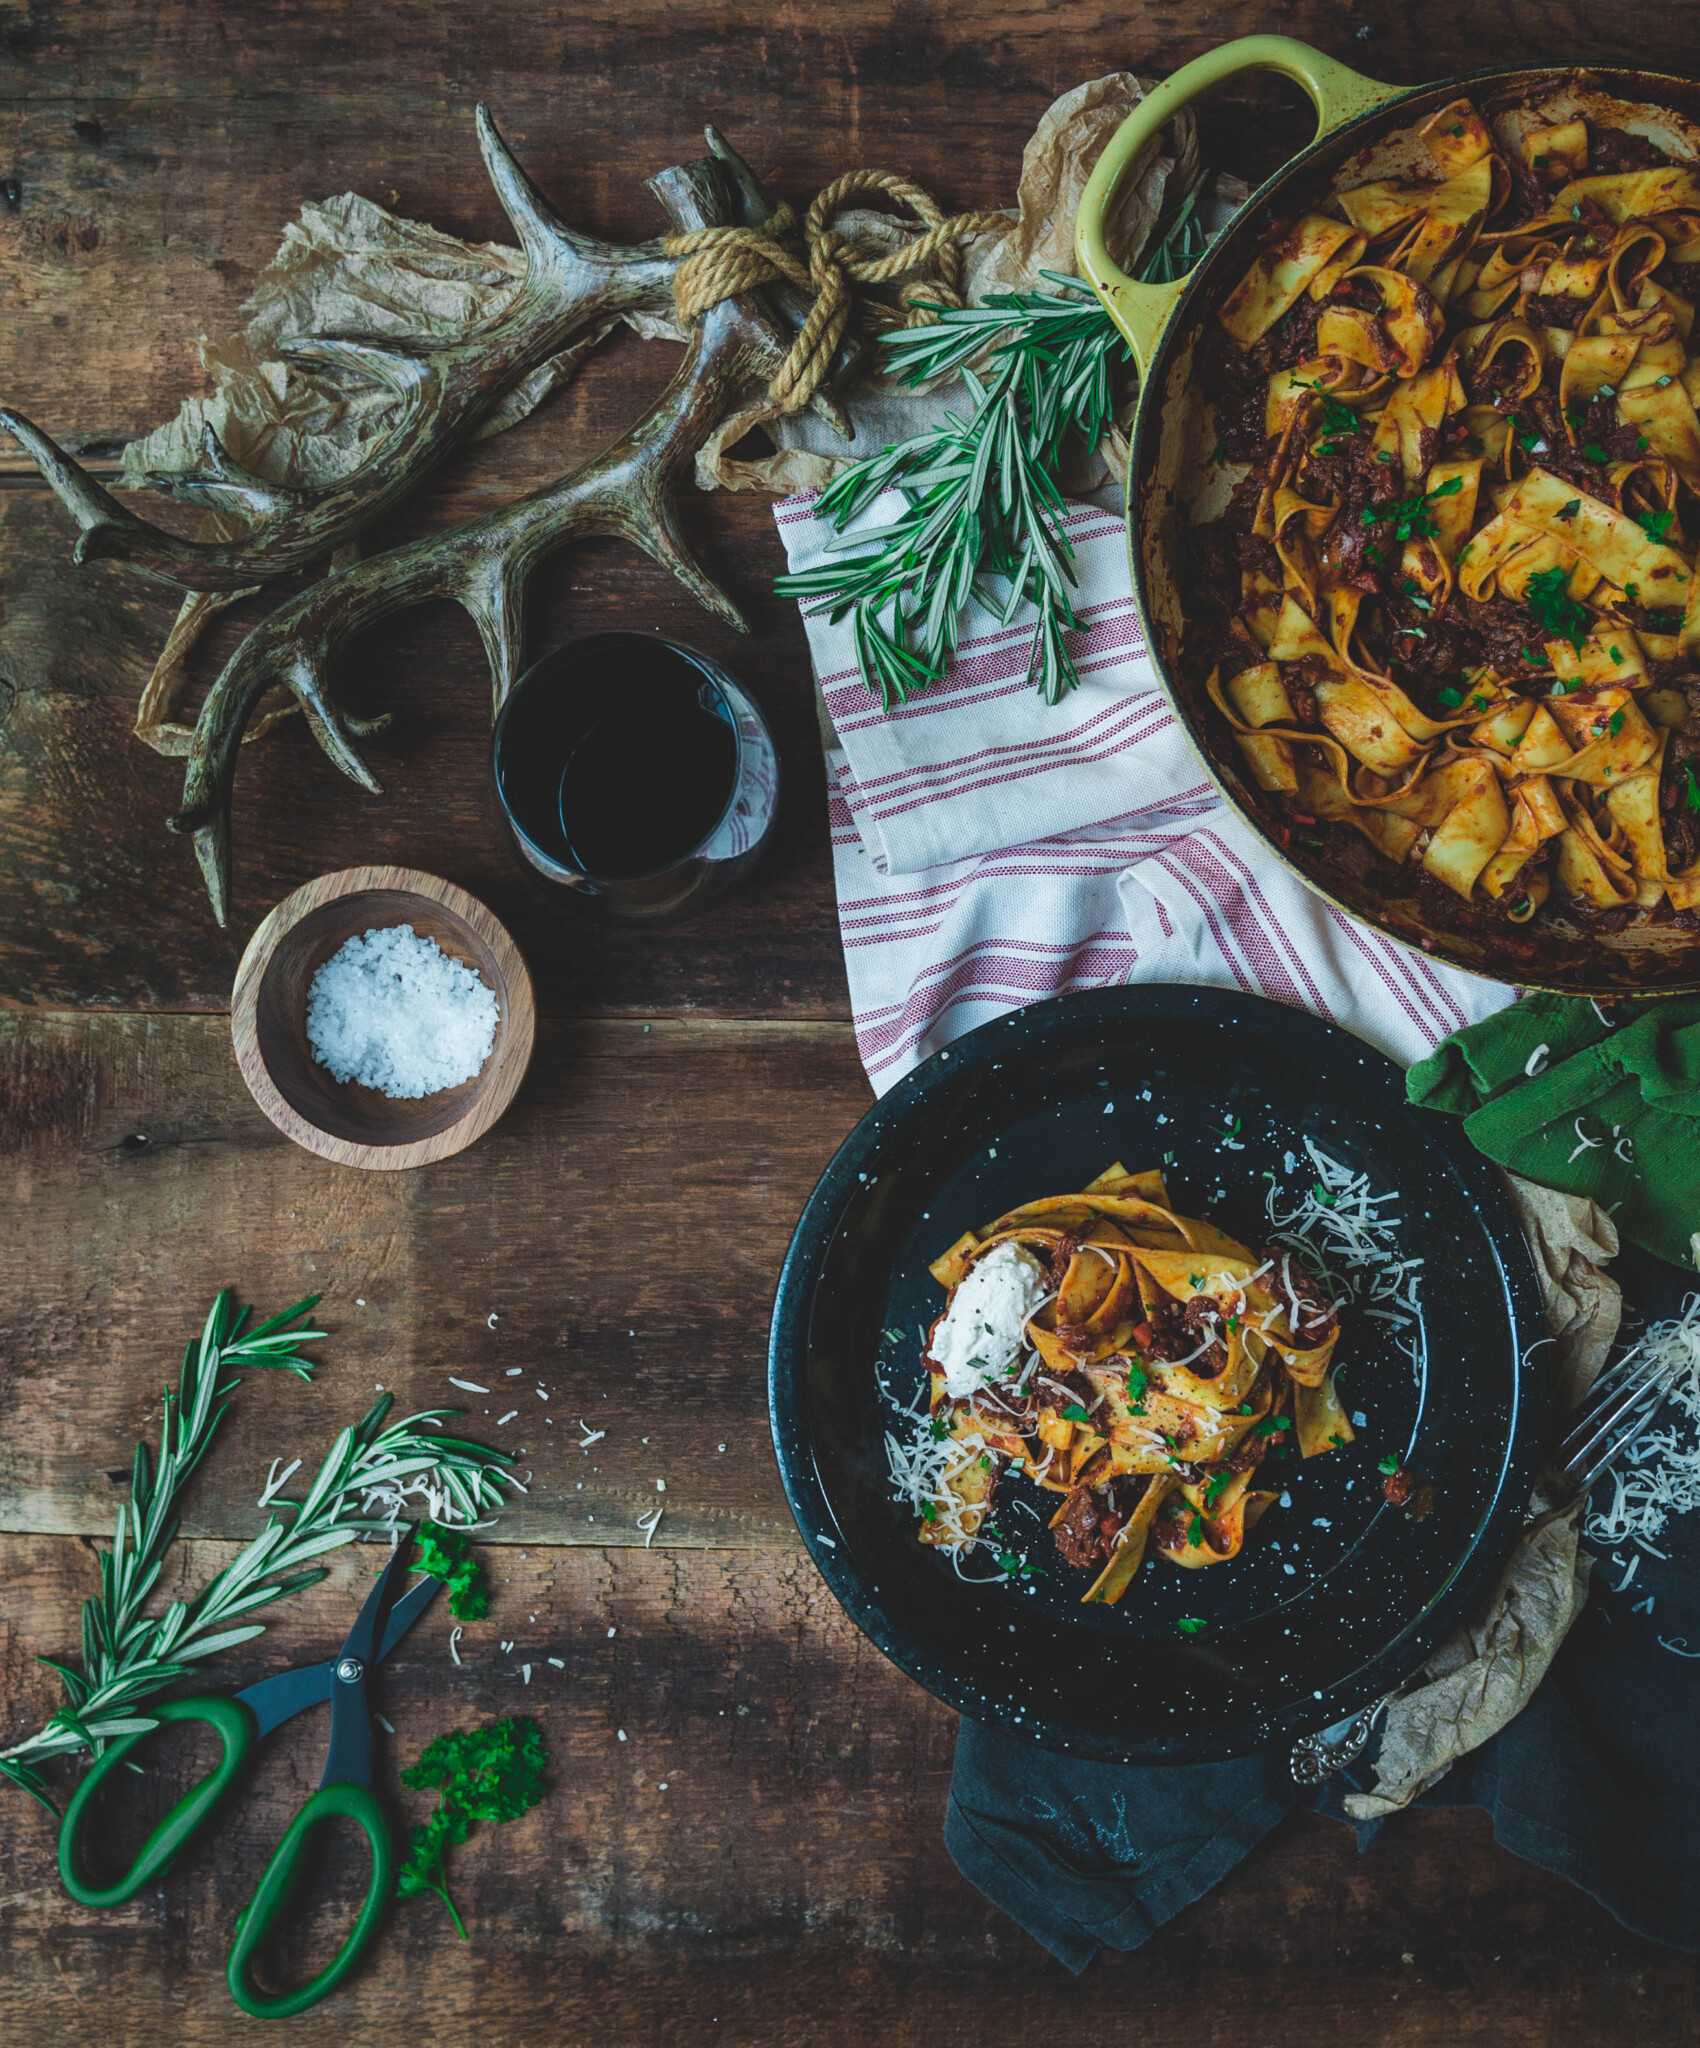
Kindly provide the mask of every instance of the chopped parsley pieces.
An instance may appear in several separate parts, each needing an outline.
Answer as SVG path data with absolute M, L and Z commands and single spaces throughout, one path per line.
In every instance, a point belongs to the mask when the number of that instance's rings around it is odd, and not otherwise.
M 1625 721 L 1626 713 L 1621 708 L 1612 714 L 1607 727 L 1610 736 L 1615 737 L 1621 732 Z
M 1597 463 L 1604 463 L 1610 460 L 1607 452 L 1598 442 L 1587 442 L 1582 445 L 1581 451 L 1586 458 Z
M 1674 509 L 1641 512 L 1634 515 L 1636 522 L 1654 544 L 1663 543 L 1675 517 Z
M 887 1343 L 898 1344 L 904 1341 L 904 1332 L 899 1329 L 886 1328 L 882 1333 L 883 1340 Z
M 1330 436 L 1356 433 L 1362 430 L 1363 423 L 1353 409 L 1336 398 L 1316 383 L 1295 380 L 1299 388 L 1312 391 L 1320 398 L 1322 406 L 1321 426 L 1324 434 Z
M 1291 1425 L 1287 1417 L 1266 1417 L 1254 1425 L 1253 1434 L 1262 1437 L 1268 1437 L 1287 1430 Z
M 1700 813 L 1700 778 L 1697 779 L 1695 765 L 1691 761 L 1685 764 L 1685 781 L 1684 798 L 1687 807 L 1691 812 Z
M 1377 1462 L 1377 1470 L 1387 1476 L 1392 1476 L 1401 1469 L 1402 1461 L 1396 1453 L 1388 1453 Z
M 1187 1529 L 1187 1540 L 1189 1547 L 1199 1547 L 1203 1545 L 1205 1529 L 1204 1517 L 1195 1510 L 1190 1517 Z
M 1619 648 L 1614 643 L 1609 650 L 1610 657 L 1614 665 L 1622 665 L 1624 658 Z
M 1088 1423 L 1090 1418 L 1085 1408 L 1077 1402 L 1067 1405 L 1061 1412 L 1062 1419 L 1078 1423 Z
M 1537 621 L 1555 637 L 1563 638 L 1579 651 L 1583 643 L 1590 615 L 1568 592 L 1569 571 L 1560 565 L 1531 575 L 1524 586 L 1524 602 Z
M 1557 511 L 1554 517 L 1560 521 L 1567 521 L 1575 517 L 1581 508 L 1581 501 L 1579 497 L 1569 501 Z
M 1231 1471 L 1224 1471 L 1211 1475 L 1205 1487 L 1204 1504 L 1207 1509 L 1214 1509 L 1234 1477 Z
M 1448 686 L 1437 693 L 1437 701 L 1441 707 L 1448 710 L 1455 709 L 1462 701 L 1462 690 Z
M 934 1503 L 923 1499 L 921 1506 L 921 1513 L 924 1520 L 930 1524 L 937 1520 L 937 1509 Z
M 1530 665 L 1541 668 L 1550 667 L 1550 661 L 1543 650 L 1524 647 L 1521 651 L 1521 658 Z
M 935 1442 L 945 1440 L 950 1434 L 949 1424 L 941 1417 L 934 1416 L 929 1419 L 929 1434 Z
M 1177 1620 L 1176 1626 L 1184 1634 L 1193 1635 L 1204 1631 L 1208 1625 L 1204 1619 L 1193 1617 L 1184 1617 Z
M 1130 1398 L 1141 1397 L 1149 1385 L 1149 1376 L 1140 1362 L 1130 1360 L 1128 1368 L 1128 1391 Z

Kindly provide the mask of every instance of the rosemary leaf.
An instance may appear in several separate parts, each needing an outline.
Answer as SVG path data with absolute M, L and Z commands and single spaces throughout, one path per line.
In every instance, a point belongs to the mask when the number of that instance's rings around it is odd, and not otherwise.
M 67 1701 L 36 1734 L 0 1753 L 0 1773 L 53 1809 L 35 1762 L 102 1745 L 122 1734 L 150 1730 L 158 1722 L 134 1710 L 221 1652 L 263 1634 L 264 1623 L 242 1619 L 262 1606 L 300 1592 L 326 1575 L 313 1561 L 365 1534 L 386 1534 L 414 1500 L 437 1522 L 474 1522 L 500 1505 L 508 1454 L 455 1437 L 422 1431 L 458 1412 L 434 1409 L 385 1426 L 392 1398 L 385 1394 L 357 1425 L 340 1433 L 300 1503 L 273 1498 L 269 1524 L 191 1601 L 174 1600 L 158 1616 L 141 1613 L 179 1526 L 174 1504 L 208 1446 L 239 1380 L 225 1377 L 234 1367 L 261 1366 L 312 1375 L 296 1348 L 325 1334 L 299 1325 L 319 1297 L 311 1297 L 243 1335 L 244 1313 L 222 1292 L 209 1314 L 199 1343 L 187 1347 L 176 1397 L 167 1391 L 156 1460 L 137 1447 L 130 1502 L 118 1512 L 112 1549 L 101 1557 L 101 1593 L 83 1605 L 81 1671 L 44 1659 L 64 1683 Z
M 959 374 L 971 408 L 844 471 L 821 493 L 816 512 L 837 530 L 827 563 L 777 578 L 776 589 L 837 624 L 848 615 L 863 683 L 889 709 L 944 676 L 957 647 L 964 613 L 974 603 L 1007 626 L 1027 603 L 1036 612 L 1027 674 L 1046 702 L 1054 704 L 1080 680 L 1064 636 L 1078 624 L 1069 594 L 1076 578 L 1055 471 L 1071 433 L 1095 448 L 1114 417 L 1113 369 L 1129 352 L 1089 286 L 1076 277 L 1042 272 L 1055 291 L 999 294 L 974 307 L 933 306 L 935 324 L 890 332 L 882 340 L 889 370 L 914 386 Z M 1144 277 L 1163 282 L 1184 272 L 1208 241 L 1189 191 L 1143 269 Z M 885 492 L 895 489 L 908 501 L 904 514 L 877 530 L 849 535 L 845 530 Z

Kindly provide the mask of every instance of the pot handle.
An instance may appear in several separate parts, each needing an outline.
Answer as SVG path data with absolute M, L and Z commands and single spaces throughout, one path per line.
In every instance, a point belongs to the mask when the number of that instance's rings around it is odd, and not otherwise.
M 1194 60 L 1157 85 L 1128 115 L 1101 155 L 1081 198 L 1076 224 L 1077 263 L 1130 346 L 1142 380 L 1163 331 L 1187 284 L 1187 276 L 1162 285 L 1129 278 L 1111 259 L 1105 241 L 1105 221 L 1120 181 L 1143 149 L 1179 110 L 1204 92 L 1247 70 L 1273 70 L 1301 84 L 1318 112 L 1318 136 L 1411 89 L 1369 79 L 1299 40 L 1275 35 L 1257 35 L 1234 40 Z

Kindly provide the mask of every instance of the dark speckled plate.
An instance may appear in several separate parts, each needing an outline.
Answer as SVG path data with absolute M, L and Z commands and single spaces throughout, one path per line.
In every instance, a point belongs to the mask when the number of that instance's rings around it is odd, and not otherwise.
M 800 1220 L 780 1278 L 770 1339 L 770 1416 L 781 1475 L 805 1542 L 836 1597 L 885 1655 L 952 1707 L 1048 1747 L 1108 1760 L 1206 1760 L 1253 1752 L 1332 1724 L 1409 1674 L 1509 1555 L 1521 1525 L 1544 1422 L 1544 1376 L 1527 1351 L 1545 1333 L 1531 1258 L 1492 1168 L 1469 1147 L 1456 1121 L 1407 1106 L 1402 1071 L 1361 1041 L 1310 1016 L 1253 998 L 1202 988 L 1145 986 L 1063 997 L 995 1021 L 930 1059 L 865 1116 L 825 1173 Z M 1079 1605 L 1088 1578 L 1063 1565 L 1042 1525 L 1057 1500 L 1005 1476 L 996 1524 L 1045 1574 L 1025 1584 L 970 1585 L 918 1541 L 908 1508 L 891 1498 L 884 1438 L 894 1410 L 920 1386 L 921 1335 L 944 1301 L 926 1266 L 963 1231 L 1033 1197 L 1079 1189 L 1116 1158 L 1135 1171 L 1165 1158 L 1174 1204 L 1257 1246 L 1265 1235 L 1266 1173 L 1298 1190 L 1304 1137 L 1400 1197 L 1403 1247 L 1426 1263 L 1418 1366 L 1397 1350 L 1386 1326 L 1350 1309 L 1343 1319 L 1341 1392 L 1359 1437 L 1345 1452 L 1273 1466 L 1285 1492 L 1234 1563 L 1188 1573 L 1151 1558 L 1117 1607 Z M 1435 1510 L 1420 1524 L 1385 1504 L 1376 1463 L 1395 1451 L 1436 1488 Z M 1243 1150 L 1225 1149 L 1218 1132 L 1237 1116 Z

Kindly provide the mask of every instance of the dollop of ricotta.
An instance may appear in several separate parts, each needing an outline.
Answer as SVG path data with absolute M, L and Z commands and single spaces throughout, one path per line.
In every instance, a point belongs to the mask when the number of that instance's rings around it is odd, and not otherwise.
M 1048 1293 L 1046 1272 L 1032 1255 L 1014 1242 L 997 1245 L 977 1262 L 956 1291 L 931 1343 L 930 1358 L 943 1374 L 946 1396 L 959 1400 L 1005 1377 L 1025 1347 L 1024 1327 Z

